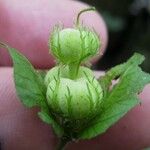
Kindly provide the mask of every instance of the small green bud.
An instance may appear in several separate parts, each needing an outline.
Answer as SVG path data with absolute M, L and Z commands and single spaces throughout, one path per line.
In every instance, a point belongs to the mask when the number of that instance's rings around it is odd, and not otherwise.
M 50 47 L 52 54 L 56 57 L 58 61 L 66 65 L 75 64 L 76 64 L 77 67 L 82 61 L 86 61 L 90 58 L 97 54 L 99 50 L 100 46 L 100 40 L 96 32 L 95 31 L 81 25 L 80 24 L 79 19 L 81 14 L 87 11 L 96 10 L 94 9 L 96 8 L 93 7 L 89 8 L 82 10 L 78 13 L 75 25 L 75 28 L 69 28 L 63 29 L 59 26 L 56 26 L 53 31 L 50 37 L 50 42 L 49 40 Z M 71 77 L 72 76 L 73 79 L 76 75 L 78 70 L 78 66 Z
M 100 41 L 97 35 L 94 31 L 90 31 L 89 29 L 84 28 L 80 27 L 82 28 L 76 28 L 58 29 L 58 28 L 54 30 L 52 36 L 51 34 L 50 43 L 50 48 L 52 53 L 58 60 L 64 64 L 71 64 L 73 63 L 78 64 L 97 54 L 100 46 Z
M 91 77 L 91 76 L 86 77 L 88 78 L 82 77 L 84 78 L 79 78 L 76 80 L 72 80 L 65 78 L 56 78 L 49 83 L 47 89 L 47 100 L 50 107 L 53 113 L 64 118 L 68 118 L 71 120 L 86 119 L 86 118 L 90 119 L 90 118 L 95 116 L 97 113 L 100 107 L 100 105 L 103 95 L 102 89 L 100 85 L 96 79 Z

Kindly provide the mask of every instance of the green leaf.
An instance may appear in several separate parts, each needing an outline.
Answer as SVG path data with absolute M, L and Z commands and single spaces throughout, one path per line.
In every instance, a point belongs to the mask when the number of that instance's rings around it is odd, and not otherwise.
M 58 124 L 54 121 L 53 117 L 50 112 L 47 104 L 46 97 L 46 88 L 44 84 L 44 79 L 45 72 L 41 71 L 36 71 L 28 60 L 21 54 L 16 50 L 15 49 L 8 46 L 7 45 L 0 42 L 0 47 L 3 47 L 7 49 L 10 54 L 13 61 L 14 67 L 14 77 L 16 89 L 16 91 L 21 101 L 25 106 L 30 107 L 37 106 L 41 108 L 41 112 L 38 113 L 40 117 L 43 121 L 48 123 L 52 125 L 56 133 L 56 134 L 61 135 L 62 129 L 60 129 Z
M 53 117 L 48 114 L 44 111 L 42 111 L 38 113 L 39 117 L 43 120 L 41 121 L 48 123 L 46 124 L 51 124 L 56 134 L 60 137 L 62 136 L 64 132 L 62 127 L 58 124 L 57 123 L 53 118 Z
M 104 91 L 104 95 L 108 95 L 107 94 L 109 91 L 109 89 L 112 83 L 112 80 L 119 78 L 120 75 L 124 73 L 124 71 L 126 71 L 130 65 L 134 64 L 136 65 L 140 65 L 144 60 L 145 59 L 143 55 L 136 53 L 127 61 L 127 62 L 116 66 L 111 69 L 107 72 L 106 72 L 105 76 L 100 77 L 99 81 L 101 86 L 103 87 Z
M 103 101 L 100 114 L 94 118 L 88 126 L 79 134 L 79 138 L 84 139 L 88 139 L 96 136 L 103 133 L 111 126 L 115 123 L 122 117 L 132 108 L 140 102 L 138 98 L 138 94 L 143 88 L 147 83 L 150 83 L 150 75 L 142 71 L 138 65 L 141 64 L 144 59 L 144 57 L 143 56 L 139 54 L 135 54 L 133 57 L 128 60 L 128 62 L 121 65 L 115 67 L 108 71 L 105 76 L 100 79 L 100 83 L 103 83 L 104 86 L 107 91 Z M 113 86 L 112 90 L 107 90 L 110 85 L 112 81 L 116 76 L 119 80 L 117 84 Z
M 44 84 L 43 85 L 43 80 L 41 76 L 37 72 L 26 58 L 13 48 L 8 47 L 10 46 L 5 45 L 4 46 L 9 52 L 13 61 L 14 69 L 14 77 L 16 89 L 17 93 L 21 100 L 23 104 L 27 106 L 27 107 L 40 106 L 44 104 L 42 103 L 45 103 L 46 98 L 45 100 L 46 88 Z

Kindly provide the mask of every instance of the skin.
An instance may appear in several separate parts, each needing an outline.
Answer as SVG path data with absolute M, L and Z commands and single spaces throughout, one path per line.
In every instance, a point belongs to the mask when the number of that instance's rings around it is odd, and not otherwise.
M 67 26 L 71 26 L 72 18 L 74 17 L 74 13 L 87 6 L 77 1 L 62 0 L 61 4 L 59 0 L 52 1 L 46 0 L 41 1 L 39 0 L 30 1 L 30 3 L 24 0 L 0 0 L 0 20 L 6 20 L 0 23 L 0 39 L 5 42 L 9 43 L 10 46 L 20 49 L 23 54 L 27 56 L 35 67 L 40 68 L 47 68 L 53 66 L 54 62 L 52 58 L 48 54 L 48 47 L 46 47 L 48 39 L 49 29 L 60 20 Z M 54 149 L 57 145 L 58 140 L 53 133 L 51 128 L 40 120 L 37 116 L 38 108 L 29 109 L 24 107 L 19 100 L 16 94 L 13 78 L 13 69 L 10 67 L 3 67 L 11 65 L 8 55 L 4 50 L 0 49 L 0 125 L 0 139 L 2 150 L 45 150 Z M 148 84 L 140 95 L 142 104 L 133 109 L 123 118 L 106 132 L 106 133 L 91 140 L 78 142 L 78 143 L 69 144 L 67 149 L 72 150 L 78 149 L 97 150 L 101 149 L 106 150 L 113 150 L 111 149 L 120 150 L 140 150 L 146 147 L 150 146 L 150 132 L 149 128 L 150 124 L 150 92 L 149 94 L 150 86 Z M 101 17 L 93 13 L 93 17 L 89 17 L 90 14 L 83 15 L 86 24 L 93 25 L 94 21 L 94 27 L 101 37 L 103 43 L 102 52 L 105 49 L 107 41 L 107 33 L 105 25 Z M 96 76 L 101 72 L 95 72 Z M 57 11 L 53 8 L 57 6 Z

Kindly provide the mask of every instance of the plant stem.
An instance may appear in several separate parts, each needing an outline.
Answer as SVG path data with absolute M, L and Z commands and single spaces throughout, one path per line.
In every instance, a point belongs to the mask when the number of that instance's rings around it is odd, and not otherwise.
M 57 148 L 57 150 L 64 150 L 65 147 L 70 140 L 66 137 L 65 136 L 61 138 L 59 144 Z
M 71 79 L 75 79 L 77 77 L 79 66 L 79 64 L 77 64 L 71 63 L 73 64 L 69 64 L 69 75 Z
M 81 14 L 87 11 L 95 11 L 96 10 L 95 7 L 89 7 L 91 8 L 87 8 L 80 11 L 77 16 L 76 23 L 76 27 L 80 26 L 79 25 L 79 19 Z

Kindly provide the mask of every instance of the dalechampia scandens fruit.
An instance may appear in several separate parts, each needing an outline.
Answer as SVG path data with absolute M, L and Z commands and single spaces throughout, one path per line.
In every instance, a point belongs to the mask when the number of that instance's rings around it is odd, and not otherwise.
M 80 12 L 77 17 L 76 23 L 74 28 L 68 28 L 64 29 L 59 25 L 55 26 L 53 31 L 51 34 L 49 42 L 51 52 L 57 60 L 58 62 L 69 66 L 70 68 L 70 77 L 73 78 L 77 75 L 79 67 L 79 64 L 80 66 L 81 62 L 86 61 L 92 57 L 97 54 L 100 48 L 101 43 L 99 38 L 97 34 L 94 30 L 95 29 L 91 29 L 82 25 L 80 25 L 79 18 L 82 13 L 88 11 L 94 10 L 96 9 L 92 7 L 92 8 L 85 9 Z
M 50 46 L 52 54 L 56 57 L 58 61 L 62 62 L 63 64 L 80 63 L 83 61 L 85 61 L 89 58 L 97 54 L 100 46 L 100 41 L 96 33 L 93 31 L 85 27 L 79 27 L 73 28 L 61 29 L 61 27 L 57 26 L 56 28 L 55 26 L 53 33 L 51 34 L 50 41 Z
M 88 120 L 94 117 L 99 112 L 100 108 L 101 101 L 103 97 L 103 91 L 100 85 L 92 73 L 90 75 L 88 68 L 80 66 L 81 62 L 88 59 L 93 56 L 96 55 L 100 47 L 100 40 L 95 32 L 79 24 L 79 14 L 77 18 L 77 22 L 75 28 L 61 29 L 59 26 L 55 27 L 53 32 L 50 37 L 50 47 L 51 51 L 56 58 L 61 64 L 56 67 L 52 68 L 47 74 L 45 78 L 45 82 L 47 86 L 47 93 L 46 93 L 48 104 L 52 110 L 55 116 L 60 117 L 64 119 L 76 121 L 79 119 L 82 125 L 82 120 Z M 84 10 L 84 11 L 93 10 L 93 8 Z M 64 65 L 64 67 L 61 66 Z
M 59 72 L 60 71 L 61 71 L 59 68 L 57 73 L 55 72 L 56 76 L 52 76 L 54 75 L 53 71 L 50 70 L 48 74 L 45 79 L 50 81 L 47 87 L 47 97 L 48 103 L 50 107 L 56 115 L 69 119 L 84 119 L 92 117 L 94 117 L 99 110 L 100 110 L 100 106 L 103 95 L 103 92 L 101 87 L 97 80 L 95 79 L 94 75 L 89 75 L 89 70 L 82 67 L 81 67 L 79 73 L 79 77 L 73 80 L 71 79 Z

